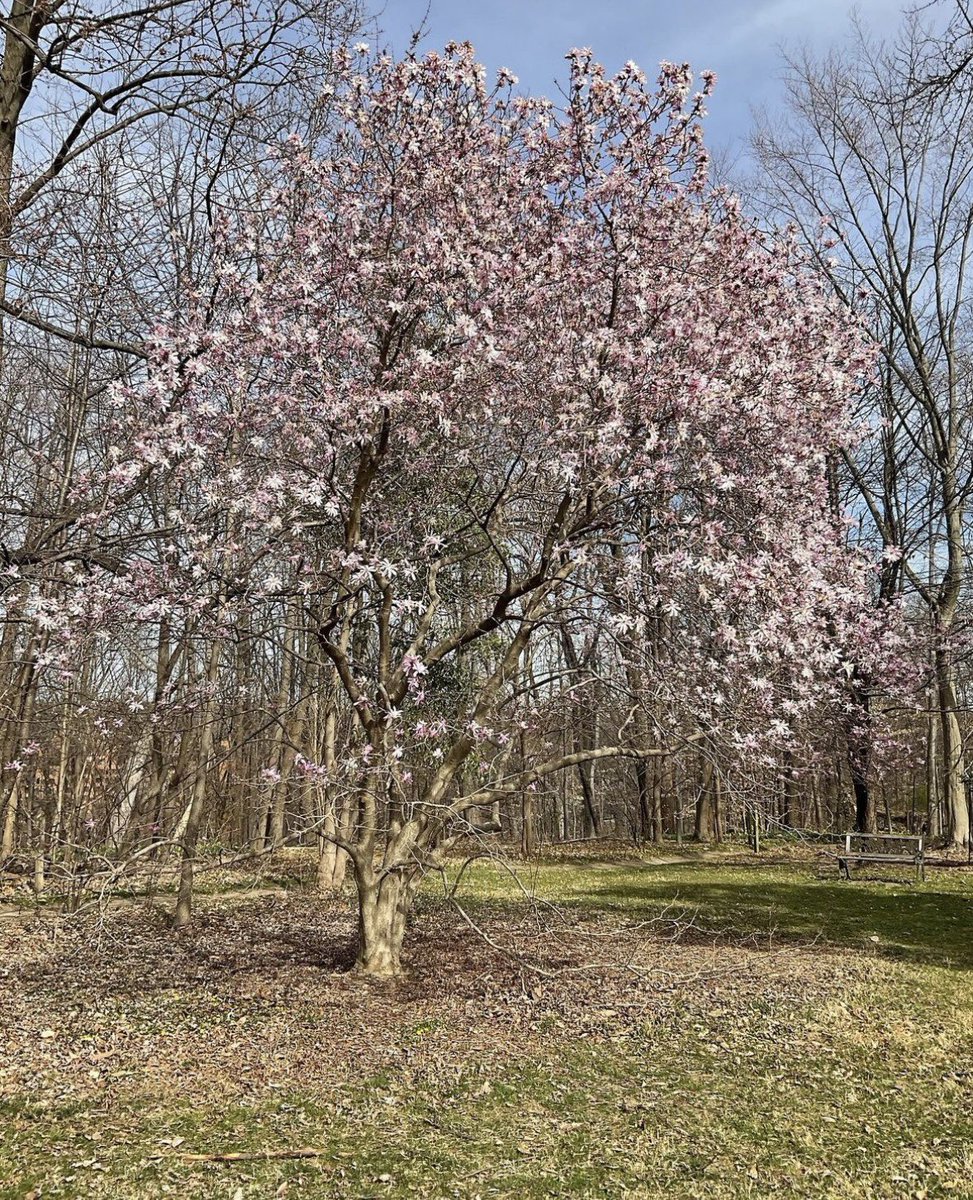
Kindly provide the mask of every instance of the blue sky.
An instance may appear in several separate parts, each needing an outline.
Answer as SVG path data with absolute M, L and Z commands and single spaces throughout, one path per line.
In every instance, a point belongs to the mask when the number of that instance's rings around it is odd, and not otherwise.
M 447 40 L 471 40 L 481 60 L 493 71 L 504 65 L 520 77 L 521 87 L 535 94 L 553 94 L 555 80 L 565 79 L 563 55 L 571 47 L 588 46 L 611 69 L 632 58 L 651 73 L 660 60 L 688 61 L 698 70 L 710 67 L 719 74 L 719 86 L 711 101 L 707 141 L 713 151 L 731 161 L 745 148 L 752 105 L 772 107 L 780 94 L 780 45 L 795 47 L 805 42 L 820 50 L 842 41 L 848 34 L 851 0 L 522 0 L 520 0 L 387 0 L 379 21 L 393 50 L 403 52 L 412 30 L 422 22 L 428 6 L 426 47 L 440 46 Z M 894 31 L 906 0 L 859 0 L 855 7 L 866 25 L 878 34 Z

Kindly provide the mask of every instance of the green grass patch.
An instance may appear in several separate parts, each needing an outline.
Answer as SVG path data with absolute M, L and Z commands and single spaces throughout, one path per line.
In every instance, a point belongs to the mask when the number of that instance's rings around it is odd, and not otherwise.
M 644 919 L 665 917 L 694 922 L 701 931 L 736 938 L 756 937 L 863 950 L 889 958 L 967 969 L 973 968 L 973 875 L 954 869 L 931 870 L 925 882 L 917 883 L 907 874 L 882 867 L 850 882 L 840 879 L 833 865 L 763 865 L 698 861 L 654 864 L 518 864 L 515 869 L 490 860 L 480 860 L 464 870 L 456 896 L 465 905 L 516 904 L 527 895 L 569 909 L 596 909 Z

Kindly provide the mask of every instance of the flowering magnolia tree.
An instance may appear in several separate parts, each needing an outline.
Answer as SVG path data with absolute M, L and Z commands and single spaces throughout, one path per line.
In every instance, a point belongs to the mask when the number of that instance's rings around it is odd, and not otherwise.
M 405 923 L 419 882 L 457 834 L 482 825 L 491 807 L 584 760 L 673 754 L 690 741 L 755 753 L 786 740 L 872 654 L 877 638 L 860 638 L 870 567 L 844 549 L 827 504 L 826 456 L 852 439 L 847 399 L 869 369 L 870 350 L 858 328 L 807 272 L 791 248 L 758 235 L 728 197 L 708 192 L 700 120 L 712 77 L 693 95 L 689 68 L 664 64 L 653 87 L 632 63 L 610 79 L 585 51 L 572 51 L 565 103 L 518 97 L 505 73 L 491 90 L 468 44 L 400 63 L 359 50 L 341 58 L 333 103 L 340 122 L 326 153 L 291 143 L 282 157 L 285 186 L 257 232 L 226 237 L 222 294 L 157 333 L 148 383 L 118 396 L 131 428 L 109 482 L 121 499 L 152 474 L 172 499 L 155 555 L 132 553 L 120 575 L 100 577 L 105 593 L 146 622 L 209 619 L 226 630 L 256 605 L 274 605 L 307 621 L 352 723 L 320 762 L 300 755 L 295 766 L 321 785 L 320 831 L 351 863 L 360 902 L 359 968 L 374 974 L 398 974 Z M 594 619 L 605 632 L 628 693 L 598 745 L 524 757 L 520 734 L 565 711 L 590 680 L 582 632 Z M 546 681 L 526 692 L 518 685 L 527 666 Z M 571 671 L 546 672 L 567 646 Z

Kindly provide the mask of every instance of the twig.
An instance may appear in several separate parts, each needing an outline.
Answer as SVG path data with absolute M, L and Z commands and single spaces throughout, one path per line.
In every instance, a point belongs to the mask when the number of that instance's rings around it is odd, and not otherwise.
M 328 1152 L 323 1149 L 304 1148 L 288 1150 L 271 1150 L 248 1152 L 229 1152 L 205 1154 L 193 1153 L 162 1153 L 151 1155 L 150 1160 L 177 1159 L 188 1162 L 234 1162 L 256 1160 L 285 1159 L 307 1159 L 325 1156 Z

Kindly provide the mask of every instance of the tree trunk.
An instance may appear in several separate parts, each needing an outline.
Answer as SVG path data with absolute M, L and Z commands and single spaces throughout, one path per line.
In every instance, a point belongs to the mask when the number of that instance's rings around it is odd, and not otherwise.
M 699 842 L 711 842 L 714 838 L 714 817 L 712 787 L 713 775 L 713 763 L 707 756 L 702 765 L 702 775 L 696 802 L 694 839 Z
M 359 909 L 358 930 L 359 937 L 355 971 L 375 977 L 395 978 L 405 974 L 402 962 L 402 951 L 408 917 L 413 905 L 417 881 L 403 872 L 395 871 L 376 878 L 372 872 L 363 873 L 356 867 Z
M 875 802 L 863 771 L 854 758 L 850 759 L 851 772 L 855 801 L 855 831 L 863 833 L 877 833 L 877 818 Z
M 319 842 L 319 852 L 316 881 L 317 890 L 326 893 L 340 891 L 344 882 L 349 857 L 347 852 L 333 840 L 335 835 L 349 842 L 354 835 L 354 821 L 356 806 L 355 797 L 348 795 L 343 800 L 339 810 L 336 800 L 330 796 L 326 800 L 326 816 L 322 836 Z
M 599 837 L 601 830 L 595 803 L 595 795 L 593 783 L 593 762 L 580 762 L 577 766 L 583 801 L 584 827 L 584 834 L 586 838 Z M 579 738 L 576 743 L 576 752 L 586 749 Z
M 652 774 L 653 779 L 652 786 L 651 827 L 652 833 L 652 842 L 657 845 L 661 844 L 664 839 L 663 802 L 663 763 L 657 758 L 653 763 Z
M 791 830 L 794 826 L 794 817 L 795 783 L 793 763 L 793 756 L 790 752 L 786 752 L 783 757 L 783 767 L 780 779 L 780 795 L 779 822 L 782 830 Z
M 302 718 L 299 705 L 297 713 L 290 714 L 291 695 L 293 687 L 297 628 L 301 614 L 299 596 L 294 595 L 285 611 L 280 684 L 277 697 L 275 715 L 273 760 L 279 777 L 271 789 L 269 825 L 269 848 L 278 848 L 284 840 L 286 825 L 286 804 L 290 771 L 294 760 L 294 747 Z
M 523 856 L 529 859 L 536 853 L 536 842 L 534 800 L 533 793 L 526 790 L 522 794 L 522 844 L 521 848 Z
M 32 637 L 26 649 L 27 658 L 22 675 L 20 709 L 15 727 L 17 740 L 13 744 L 15 752 L 28 740 L 37 696 L 36 662 Z M 24 770 L 12 772 L 12 781 L 7 794 L 2 833 L 0 837 L 0 861 L 7 859 L 13 854 L 17 841 L 17 823 L 21 786 L 24 776 Z
M 970 824 L 965 788 L 965 768 L 962 733 L 958 720 L 953 671 L 946 651 L 936 651 L 936 669 L 939 698 L 942 739 L 942 774 L 945 815 L 949 845 L 956 848 L 965 848 L 970 842 Z
M 643 844 L 649 840 L 651 823 L 649 800 L 648 766 L 646 759 L 635 759 L 635 770 L 638 800 L 638 841 Z
M 722 800 L 722 785 L 719 771 L 713 772 L 712 792 L 713 822 L 714 839 L 718 843 L 723 842 L 723 828 L 724 818 Z
M 14 175 L 16 146 L 22 112 L 34 84 L 36 56 L 34 48 L 51 11 L 50 5 L 34 4 L 31 0 L 13 0 L 5 24 L 5 35 L 0 70 L 0 301 L 6 300 L 11 252 L 12 217 L 12 184 Z M 3 322 L 0 318 L 0 358 L 3 353 Z
M 216 693 L 215 686 L 219 671 L 220 641 L 214 637 L 210 649 L 207 676 L 208 689 L 201 715 L 202 723 L 192 797 L 182 839 L 182 856 L 178 894 L 173 919 L 173 927 L 178 929 L 190 925 L 192 917 L 193 880 L 196 849 L 201 823 L 207 776 L 215 738 Z
M 940 775 L 938 763 L 938 722 L 931 711 L 929 715 L 927 738 L 926 784 L 927 790 L 927 835 L 931 841 L 938 842 L 943 833 L 942 826 L 940 796 Z

